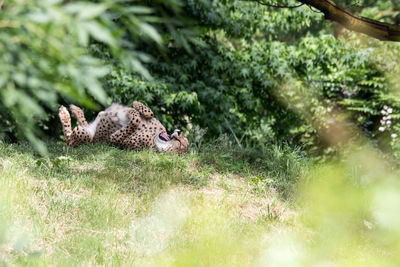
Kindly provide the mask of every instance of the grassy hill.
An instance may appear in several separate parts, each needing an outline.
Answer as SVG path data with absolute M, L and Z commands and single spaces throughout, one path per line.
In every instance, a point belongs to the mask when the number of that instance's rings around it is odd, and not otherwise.
M 159 154 L 149 151 L 134 152 L 121 150 L 105 145 L 87 145 L 73 150 L 62 143 L 49 143 L 50 155 L 44 158 L 35 154 L 29 145 L 0 145 L 0 262 L 13 265 L 52 266 L 91 265 L 218 266 L 239 266 L 252 265 L 262 260 L 260 252 L 267 233 L 273 233 L 276 229 L 291 228 L 295 223 L 297 215 L 292 199 L 297 180 L 306 170 L 309 163 L 296 152 L 277 146 L 262 150 L 244 150 L 229 146 L 226 142 L 220 140 L 182 156 L 171 154 Z

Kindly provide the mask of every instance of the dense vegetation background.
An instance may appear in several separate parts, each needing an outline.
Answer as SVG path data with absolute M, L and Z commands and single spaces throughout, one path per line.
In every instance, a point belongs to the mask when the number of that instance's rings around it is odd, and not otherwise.
M 3 140 L 29 139 L 42 154 L 46 150 L 41 141 L 46 135 L 58 139 L 61 132 L 56 115 L 59 104 L 75 103 L 84 107 L 90 119 L 101 109 L 113 102 L 128 104 L 134 100 L 142 101 L 153 109 L 157 117 L 171 130 L 175 125 L 191 131 L 193 140 L 204 134 L 204 140 L 214 139 L 222 134 L 227 134 L 240 146 L 247 145 L 262 146 L 274 142 L 286 142 L 318 157 L 335 154 L 336 147 L 321 137 L 321 132 L 328 132 L 337 119 L 343 121 L 354 130 L 352 137 L 366 136 L 376 141 L 377 146 L 387 152 L 397 154 L 391 141 L 398 133 L 398 109 L 397 80 L 399 47 L 394 44 L 380 42 L 343 30 L 340 26 L 327 23 L 319 12 L 305 5 L 295 9 L 278 9 L 244 1 L 106 1 L 90 1 L 6 1 L 1 12 L 2 29 L 0 37 L 2 47 L 0 81 L 1 90 L 0 111 L 0 135 Z M 387 1 L 339 1 L 338 3 L 359 14 L 396 23 L 398 4 Z M 391 112 L 383 116 L 384 107 Z

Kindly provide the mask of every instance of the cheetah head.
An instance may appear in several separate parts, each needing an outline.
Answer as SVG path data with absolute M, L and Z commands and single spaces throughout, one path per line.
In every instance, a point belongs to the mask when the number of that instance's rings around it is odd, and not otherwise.
M 160 152 L 169 152 L 184 153 L 188 151 L 189 145 L 188 139 L 184 136 L 181 130 L 175 129 L 173 133 L 169 136 L 166 132 L 161 132 L 157 134 L 154 140 L 155 146 L 157 151 Z

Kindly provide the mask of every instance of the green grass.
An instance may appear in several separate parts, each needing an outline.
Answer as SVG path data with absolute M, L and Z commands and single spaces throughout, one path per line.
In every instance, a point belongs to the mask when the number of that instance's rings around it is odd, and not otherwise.
M 272 146 L 269 150 L 257 151 L 253 149 L 243 150 L 216 143 L 182 156 L 173 154 L 159 154 L 149 151 L 134 152 L 120 150 L 107 145 L 88 145 L 75 149 L 70 148 L 61 143 L 49 142 L 50 155 L 44 158 L 37 156 L 30 145 L 0 144 L 0 264 L 43 266 L 99 265 L 204 266 L 240 266 L 251 265 L 259 260 L 258 253 L 263 237 L 260 233 L 267 232 L 276 227 L 291 227 L 296 217 L 291 201 L 294 185 L 307 168 L 307 161 L 288 148 Z
M 0 144 L 0 265 L 35 266 L 256 266 L 310 266 L 321 265 L 344 266 L 397 266 L 400 261 L 400 178 L 400 170 L 387 162 L 380 152 L 370 147 L 352 147 L 337 160 L 321 164 L 314 164 L 289 147 L 272 145 L 263 149 L 251 148 L 241 149 L 218 140 L 184 155 L 159 154 L 148 151 L 125 151 L 105 145 L 88 145 L 75 149 L 69 148 L 62 143 L 48 142 L 50 153 L 46 158 L 33 154 L 31 145 Z

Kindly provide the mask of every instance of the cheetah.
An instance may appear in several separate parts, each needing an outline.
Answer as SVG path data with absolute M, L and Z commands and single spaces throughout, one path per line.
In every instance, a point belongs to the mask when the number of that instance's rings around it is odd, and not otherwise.
M 115 103 L 103 111 L 99 112 L 95 120 L 90 123 L 87 122 L 84 113 L 82 109 L 74 105 L 70 105 L 70 110 L 73 116 L 75 116 L 79 125 L 73 129 L 71 126 L 71 117 L 66 107 L 61 106 L 58 113 L 62 126 L 67 145 L 77 147 L 88 142 L 107 142 L 124 149 L 140 150 L 145 148 L 149 148 L 158 152 L 170 152 L 183 153 L 187 152 L 189 144 L 188 140 L 179 129 L 175 129 L 171 135 L 168 135 L 164 126 L 155 118 L 152 110 L 140 102 L 134 101 L 132 107 L 130 107 Z

